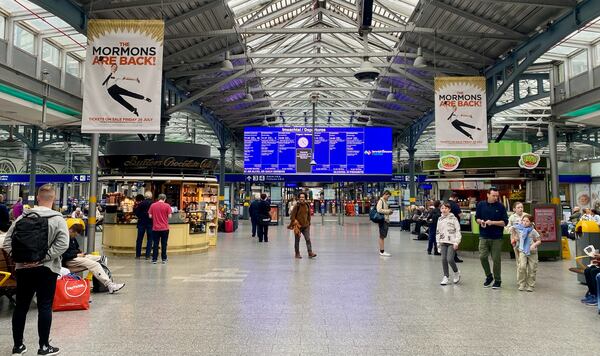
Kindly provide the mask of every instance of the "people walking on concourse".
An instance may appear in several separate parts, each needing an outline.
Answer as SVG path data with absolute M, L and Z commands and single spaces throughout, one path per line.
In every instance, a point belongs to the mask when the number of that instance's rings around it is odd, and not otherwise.
M 389 221 L 392 211 L 389 207 L 388 202 L 389 197 L 391 196 L 391 192 L 389 190 L 385 190 L 382 196 L 379 200 L 376 206 L 377 213 L 384 215 L 384 219 L 378 223 L 379 227 L 379 252 L 380 256 L 385 257 L 390 257 L 391 253 L 385 252 L 384 241 L 388 234 L 389 226 Z
M 480 226 L 480 231 L 479 250 L 481 263 L 486 277 L 483 287 L 497 289 L 501 288 L 501 259 L 502 237 L 504 227 L 508 222 L 508 218 L 506 210 L 502 204 L 498 202 L 499 194 L 497 188 L 491 187 L 487 194 L 487 200 L 478 203 L 476 209 L 476 221 Z M 490 268 L 489 259 L 490 253 L 493 261 L 493 275 Z
M 437 222 L 437 229 L 435 233 L 438 251 L 442 254 L 442 259 L 443 277 L 440 283 L 442 285 L 447 285 L 449 281 L 449 264 L 454 273 L 453 283 L 456 284 L 460 281 L 460 273 L 454 259 L 454 253 L 458 250 L 461 239 L 460 222 L 450 211 L 451 207 L 449 203 L 444 203 L 441 207 L 441 215 Z
M 299 247 L 301 234 L 303 235 L 306 243 L 309 258 L 313 258 L 317 256 L 317 254 L 313 252 L 310 236 L 311 215 L 310 206 L 306 199 L 306 193 L 303 192 L 298 194 L 298 200 L 296 204 L 293 208 L 290 214 L 291 219 L 290 226 L 295 232 L 295 242 L 294 246 L 295 250 L 295 258 L 300 259 L 302 258 Z
M 152 221 L 148 214 L 149 209 L 153 202 L 152 200 L 153 196 L 152 192 L 146 191 L 143 196 L 139 193 L 136 197 L 136 202 L 137 204 L 134 208 L 134 213 L 137 218 L 137 228 L 136 251 L 135 259 L 141 258 L 141 251 L 144 235 L 146 233 L 147 241 L 145 251 L 145 258 L 146 260 L 150 259 L 153 244 L 152 231 Z
M 157 264 L 159 243 L 160 241 L 162 263 L 166 264 L 168 260 L 167 255 L 167 248 L 169 232 L 169 224 L 168 222 L 172 215 L 172 210 L 170 205 L 166 203 L 166 194 L 159 194 L 158 201 L 152 204 L 148 212 L 149 217 L 152 219 L 152 234 L 153 244 L 152 263 Z
M 539 234 L 533 225 L 531 216 L 527 214 L 524 214 L 520 223 L 516 224 L 511 227 L 511 232 L 515 232 L 518 237 L 516 244 L 518 251 L 517 278 L 519 291 L 524 291 L 533 292 L 535 287 L 537 267 L 538 267 L 538 247 L 542 242 Z
M 429 237 L 427 251 L 428 254 L 431 255 L 433 250 L 434 255 L 440 255 L 437 245 L 436 240 L 436 234 L 437 226 L 439 219 L 441 215 L 440 206 L 441 204 L 439 200 L 435 200 L 433 204 L 433 208 L 428 218 L 429 226 Z
M 462 211 L 458 203 L 457 202 L 458 198 L 458 194 L 454 192 L 453 192 L 450 197 L 448 203 L 450 204 L 451 208 L 451 212 L 458 220 L 460 222 Z M 454 261 L 457 263 L 462 263 L 463 261 L 458 255 L 458 251 L 455 251 L 454 257 Z
M 251 203 L 249 207 L 249 214 L 251 222 L 252 228 L 252 237 L 256 237 L 258 224 L 258 213 L 257 215 L 259 204 L 260 206 L 260 200 L 255 197 L 255 198 Z
M 524 210 L 522 202 L 516 202 L 513 206 L 513 214 L 509 218 L 508 223 L 506 227 L 507 230 L 510 234 L 510 241 L 513 248 L 515 255 L 517 269 L 519 266 L 519 248 L 518 244 L 519 240 L 519 236 L 517 230 L 511 228 L 517 225 L 521 224 L 524 214 Z
M 268 230 L 271 219 L 270 216 L 270 205 L 267 199 L 267 195 L 264 193 L 262 193 L 256 207 L 257 226 L 258 242 L 268 242 Z
M 60 212 L 52 210 L 56 194 L 55 188 L 48 183 L 39 188 L 37 196 L 38 206 L 31 209 L 25 209 L 24 214 L 12 224 L 7 233 L 3 245 L 3 249 L 10 254 L 15 262 L 17 284 L 16 303 L 12 319 L 13 343 L 12 355 L 23 355 L 27 350 L 23 338 L 27 314 L 34 295 L 37 297 L 39 347 L 37 355 L 55 355 L 59 353 L 59 349 L 50 345 L 49 340 L 52 321 L 52 308 L 57 280 L 61 267 L 61 256 L 67 249 L 69 245 L 69 235 L 66 223 Z M 46 244 L 36 243 L 48 240 Z

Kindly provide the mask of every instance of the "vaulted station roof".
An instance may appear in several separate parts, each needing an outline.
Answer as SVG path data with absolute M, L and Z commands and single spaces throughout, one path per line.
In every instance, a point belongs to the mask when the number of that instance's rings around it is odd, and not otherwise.
M 165 77 L 211 111 L 238 135 L 246 125 L 261 125 L 266 120 L 269 125 L 301 125 L 312 120 L 311 94 L 317 94 L 316 121 L 318 125 L 365 125 L 370 118 L 373 125 L 391 126 L 399 131 L 419 118 L 433 107 L 433 78 L 437 75 L 480 75 L 494 63 L 576 5 L 576 0 L 280 0 L 72 0 L 92 18 L 165 19 Z M 173 141 L 206 141 L 216 146 L 217 140 L 199 113 L 183 113 L 184 104 L 177 104 L 169 108 L 173 113 L 166 139 Z M 381 74 L 372 82 L 360 82 L 353 76 L 364 60 L 368 60 Z M 425 66 L 414 66 L 420 52 Z M 192 136 L 194 129 L 204 137 Z

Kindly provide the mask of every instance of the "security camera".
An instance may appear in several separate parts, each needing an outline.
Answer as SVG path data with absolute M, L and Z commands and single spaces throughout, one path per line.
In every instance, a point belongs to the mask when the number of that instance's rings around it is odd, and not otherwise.
M 354 73 L 354 77 L 358 80 L 362 82 L 372 82 L 377 79 L 380 73 L 378 69 L 376 69 L 368 59 L 364 59 L 359 69 Z
M 311 94 L 310 92 L 309 98 L 311 103 L 316 102 L 319 100 L 319 93 L 317 92 L 312 92 Z

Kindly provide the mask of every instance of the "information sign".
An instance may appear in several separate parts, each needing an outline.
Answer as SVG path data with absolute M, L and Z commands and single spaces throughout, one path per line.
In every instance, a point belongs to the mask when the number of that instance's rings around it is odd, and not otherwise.
M 247 127 L 244 134 L 244 174 L 339 174 L 352 175 L 375 174 L 392 174 L 392 137 L 390 128 L 374 127 L 352 128 L 320 127 L 315 129 L 313 146 L 312 127 Z M 310 164 L 313 159 L 316 164 Z

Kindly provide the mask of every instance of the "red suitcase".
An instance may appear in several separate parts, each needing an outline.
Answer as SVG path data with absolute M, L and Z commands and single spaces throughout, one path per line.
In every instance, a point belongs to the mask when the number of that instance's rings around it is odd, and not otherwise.
M 225 232 L 228 233 L 232 233 L 234 231 L 233 226 L 233 220 L 225 220 L 224 224 Z

